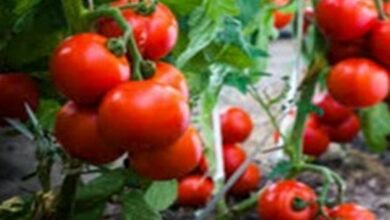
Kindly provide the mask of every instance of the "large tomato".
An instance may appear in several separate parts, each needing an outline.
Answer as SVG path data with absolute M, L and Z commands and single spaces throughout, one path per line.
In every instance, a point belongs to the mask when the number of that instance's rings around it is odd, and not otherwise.
M 75 103 L 70 101 L 61 108 L 56 117 L 55 130 L 55 135 L 57 139 L 66 152 L 72 157 L 86 161 L 93 164 L 104 164 L 113 161 L 121 156 L 124 152 L 124 150 L 108 145 L 101 137 L 98 132 L 97 123 L 97 110 L 93 108 L 77 106 Z
M 314 219 L 315 214 L 317 209 L 315 204 L 316 200 L 316 194 L 311 188 L 304 184 L 293 180 L 283 180 L 275 183 L 265 189 L 260 195 L 258 200 L 257 211 L 260 216 L 262 220 L 309 220 Z M 294 207 L 294 201 L 299 199 L 307 203 L 307 207 L 300 209 Z
M 154 150 L 138 152 L 134 154 L 130 153 L 130 161 L 136 172 L 142 176 L 155 180 L 163 180 L 183 177 L 195 168 L 198 164 L 201 158 L 202 152 L 202 142 L 198 133 L 194 128 L 190 127 L 181 138 L 172 145 L 162 148 Z
M 261 176 L 260 171 L 256 165 L 257 164 L 251 163 L 247 168 L 244 173 L 237 181 L 232 187 L 229 192 L 231 194 L 237 196 L 243 196 L 247 195 L 252 191 L 256 190 L 259 184 Z
M 221 127 L 223 143 L 226 144 L 233 144 L 243 142 L 248 138 L 253 128 L 253 124 L 251 119 L 248 113 L 242 109 L 238 107 L 229 107 L 224 110 L 221 114 Z
M 316 116 L 321 123 L 331 125 L 335 125 L 339 124 L 353 114 L 353 113 L 352 109 L 343 105 L 339 103 L 328 93 L 320 93 L 315 96 L 313 100 L 313 104 L 320 108 L 322 111 L 322 115 L 320 115 L 316 114 Z
M 356 137 L 360 130 L 360 123 L 358 117 L 355 115 L 351 115 L 341 123 L 339 125 L 331 126 L 324 126 L 328 134 L 331 141 L 341 143 L 346 143 L 350 142 Z
M 274 26 L 279 29 L 281 29 L 290 23 L 293 17 L 293 13 L 289 12 L 284 12 L 279 10 L 275 10 L 273 13 L 274 21 Z M 284 6 L 289 3 L 289 0 L 274 0 L 274 4 L 279 7 Z
M 309 118 L 304 131 L 303 142 L 303 150 L 304 154 L 309 155 L 316 157 L 320 156 L 327 151 L 330 142 L 328 134 L 326 132 L 320 125 L 316 120 L 316 118 L 311 115 Z
M 317 5 L 316 10 L 316 17 L 319 27 L 326 37 L 335 41 L 346 41 L 356 39 L 366 34 L 373 26 L 377 18 L 377 13 L 374 2 L 373 0 L 344 0 L 340 1 L 330 0 L 320 0 Z
M 26 111 L 25 104 L 27 104 L 33 111 L 37 108 L 39 101 L 39 95 L 38 90 L 34 82 L 30 77 L 25 74 L 17 73 L 10 74 L 0 74 L 0 86 L 1 90 L 0 95 L 0 126 L 8 124 L 2 118 L 11 118 L 15 119 L 24 120 L 28 119 L 28 115 Z
M 55 51 L 50 62 L 50 68 L 55 85 L 64 95 L 78 103 L 85 104 L 90 104 L 95 103 L 109 90 L 119 84 L 128 80 L 130 76 L 130 69 L 127 60 L 124 56 L 118 57 L 111 53 L 106 46 L 107 42 L 107 38 L 93 33 L 83 33 L 71 37 L 62 42 Z
M 175 17 L 168 7 L 161 3 L 158 3 L 155 11 L 149 15 L 145 16 L 138 14 L 130 9 L 123 10 L 122 13 L 128 23 L 132 26 L 137 43 L 138 46 L 143 56 L 148 59 L 157 60 L 167 55 L 172 50 L 176 43 L 178 36 L 178 24 Z M 115 37 L 120 36 L 122 32 L 118 25 L 111 19 L 107 19 L 105 18 L 99 22 L 99 32 L 104 35 L 110 37 Z
M 346 59 L 333 67 L 328 77 L 327 82 L 328 89 L 332 96 L 339 102 L 347 106 L 359 108 L 372 106 L 384 100 L 389 91 L 389 79 L 388 72 L 383 68 L 370 60 L 362 58 Z
M 193 176 L 188 176 L 180 180 L 178 190 L 178 204 L 184 206 L 200 206 L 204 205 L 208 202 L 211 197 L 213 189 L 213 184 L 212 180 L 206 177 L 198 175 L 191 175 Z
M 333 208 L 330 212 L 330 217 L 335 219 L 350 220 L 375 220 L 377 219 L 375 215 L 369 210 L 356 204 L 352 203 L 345 203 Z
M 245 160 L 246 158 L 246 154 L 244 150 L 238 145 L 224 145 L 223 150 L 224 167 L 225 173 L 226 176 L 229 177 L 236 171 Z
M 107 141 L 115 146 L 121 147 L 131 152 L 149 149 L 157 149 L 161 147 L 166 147 L 172 144 L 182 136 L 189 126 L 190 120 L 190 110 L 185 98 L 182 94 L 169 86 L 166 86 L 149 81 L 132 81 L 120 85 L 109 92 L 104 98 L 100 106 L 99 113 L 99 127 L 102 135 Z
M 374 27 L 372 33 L 371 31 L 370 46 L 371 52 L 375 58 L 381 62 L 389 67 L 390 67 L 390 50 L 389 46 L 390 42 L 390 21 L 379 21 Z

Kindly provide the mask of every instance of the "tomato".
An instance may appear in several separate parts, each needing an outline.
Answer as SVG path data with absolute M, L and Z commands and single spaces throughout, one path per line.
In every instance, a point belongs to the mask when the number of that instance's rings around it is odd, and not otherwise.
M 384 10 L 386 15 L 389 16 L 390 14 L 390 2 L 383 2 Z
M 203 155 L 202 155 L 200 160 L 197 166 L 191 173 L 193 174 L 206 175 L 206 174 L 208 170 L 208 163 L 207 158 Z
M 275 10 L 273 13 L 274 21 L 274 27 L 281 29 L 290 23 L 293 17 L 293 13 L 289 12 L 284 12 L 279 10 Z M 274 0 L 274 4 L 279 7 L 284 6 L 289 3 L 289 0 Z
M 170 64 L 163 62 L 160 61 L 156 63 L 156 70 L 153 76 L 150 80 L 164 85 L 168 85 L 178 90 L 188 101 L 189 97 L 189 91 L 186 80 L 184 76 L 180 71 Z
M 368 33 L 375 23 L 377 17 L 377 13 L 374 2 L 373 0 L 345 0 L 341 1 L 329 0 L 320 0 L 317 5 L 316 10 L 316 17 L 318 25 L 321 30 L 326 37 L 334 41 L 346 41 L 356 39 Z
M 303 140 L 303 150 L 304 154 L 316 157 L 320 156 L 327 151 L 330 142 L 329 137 L 325 130 L 315 121 L 315 117 L 311 116 L 310 116 L 307 123 L 304 131 Z
M 170 87 L 155 83 L 151 81 L 131 81 L 120 85 L 109 92 L 104 98 L 100 106 L 98 120 L 101 133 L 104 138 L 115 146 L 119 146 L 130 152 L 152 149 L 169 146 L 179 139 L 188 128 L 190 121 L 190 109 L 184 97 L 176 90 Z
M 246 158 L 246 154 L 244 150 L 238 145 L 224 145 L 223 150 L 224 165 L 224 169 L 226 177 L 230 177 L 240 166 L 245 160 Z
M 353 40 L 346 42 L 340 42 L 334 41 L 330 42 L 330 46 L 329 51 L 327 55 L 328 60 L 331 65 L 337 64 L 339 62 L 349 58 L 360 57 L 366 57 L 367 55 L 368 47 L 367 42 L 369 41 L 365 38 L 358 38 L 360 39 Z
M 360 123 L 358 117 L 355 115 L 351 115 L 345 120 L 340 124 L 335 126 L 325 126 L 325 128 L 328 134 L 331 141 L 334 142 L 342 143 L 346 143 L 350 142 L 356 137 L 360 130 Z
M 388 46 L 390 43 L 390 21 L 379 21 L 374 27 L 371 33 L 370 43 L 370 47 L 372 55 L 379 61 L 384 64 L 388 67 L 390 67 L 390 49 Z
M 29 118 L 25 107 L 26 103 L 34 112 L 37 108 L 39 103 L 39 93 L 37 88 L 34 82 L 28 75 L 20 73 L 14 73 L 10 74 L 0 74 L 0 86 L 1 90 L 0 95 L 0 126 L 8 123 L 2 118 L 12 118 L 14 119 L 25 120 Z
M 55 135 L 57 139 L 66 152 L 72 157 L 80 159 L 96 165 L 111 162 L 123 155 L 124 151 L 121 149 L 108 145 L 101 137 L 98 132 L 97 123 L 97 110 L 93 108 L 77 106 L 74 102 L 70 101 L 61 108 L 56 117 L 55 130 Z
M 316 213 L 316 194 L 311 188 L 304 184 L 293 180 L 284 180 L 275 183 L 265 189 L 260 195 L 258 201 L 257 207 L 257 211 L 260 216 L 262 220 L 309 220 L 313 219 Z M 300 199 L 309 204 L 307 207 L 302 209 L 303 210 L 294 209 L 294 199 Z
M 243 196 L 247 195 L 252 191 L 256 190 L 259 184 L 261 176 L 260 172 L 256 164 L 252 163 L 247 168 L 244 173 L 237 181 L 232 187 L 229 192 L 230 194 L 238 196 Z
M 330 217 L 335 219 L 350 220 L 375 220 L 377 219 L 375 215 L 369 210 L 356 204 L 352 203 L 345 203 L 333 208 L 330 212 Z
M 202 152 L 202 142 L 198 133 L 194 128 L 190 127 L 174 144 L 166 147 L 148 151 L 135 152 L 134 154 L 130 153 L 130 161 L 135 171 L 142 176 L 155 180 L 164 180 L 183 177 L 195 168 L 198 164 L 201 158 Z
M 315 14 L 314 15 L 314 10 L 311 6 L 307 6 L 306 8 L 305 6 L 304 13 L 304 18 L 303 33 L 306 33 L 309 27 L 313 22 Z
M 389 91 L 389 79 L 388 72 L 383 68 L 370 60 L 362 58 L 346 59 L 333 67 L 328 77 L 327 82 L 328 89 L 331 95 L 339 102 L 347 106 L 359 108 L 372 106 L 384 100 Z
M 208 202 L 212 195 L 213 188 L 214 186 L 212 180 L 209 178 L 198 175 L 191 175 L 193 176 L 188 176 L 180 180 L 178 190 L 178 204 L 182 206 L 200 206 L 204 205 Z
M 83 33 L 71 37 L 62 42 L 55 51 L 50 62 L 50 68 L 54 82 L 59 91 L 63 93 L 67 97 L 78 103 L 85 104 L 90 104 L 95 103 L 109 90 L 119 84 L 128 80 L 130 76 L 130 71 L 129 64 L 124 56 L 119 58 L 113 54 L 106 48 L 107 38 L 101 36 L 93 33 Z
M 253 128 L 253 124 L 251 119 L 248 113 L 242 109 L 238 107 L 230 107 L 226 109 L 221 113 L 221 127 L 223 143 L 226 144 L 232 144 L 236 143 L 243 142 L 248 138 Z
M 175 17 L 168 7 L 161 3 L 158 3 L 154 12 L 149 15 L 145 16 L 138 14 L 130 9 L 123 10 L 122 14 L 126 20 L 133 28 L 136 41 L 140 51 L 144 57 L 148 59 L 157 60 L 167 55 L 172 50 L 176 43 L 178 36 L 178 24 Z M 122 31 L 116 23 L 112 19 L 104 18 L 98 23 L 98 32 L 108 37 L 117 37 L 121 35 Z
M 343 105 L 339 103 L 328 93 L 322 93 L 316 95 L 313 100 L 313 104 L 320 108 L 322 111 L 322 115 L 320 115 L 316 114 L 316 119 L 317 117 L 318 121 L 324 124 L 331 125 L 337 125 L 344 121 L 346 119 L 353 114 L 353 113 L 352 109 Z

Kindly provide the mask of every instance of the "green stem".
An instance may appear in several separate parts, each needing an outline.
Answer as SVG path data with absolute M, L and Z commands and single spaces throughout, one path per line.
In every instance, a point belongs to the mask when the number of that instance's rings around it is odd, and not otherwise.
M 87 11 L 87 10 L 84 6 L 82 0 L 62 0 L 63 9 L 64 11 L 65 17 L 67 21 L 69 29 L 72 34 L 82 32 L 86 30 L 88 26 L 83 18 L 83 16 Z
M 383 1 L 381 0 L 375 0 L 375 3 L 377 11 L 378 11 L 380 20 L 385 20 L 387 17 L 385 12 L 384 9 Z

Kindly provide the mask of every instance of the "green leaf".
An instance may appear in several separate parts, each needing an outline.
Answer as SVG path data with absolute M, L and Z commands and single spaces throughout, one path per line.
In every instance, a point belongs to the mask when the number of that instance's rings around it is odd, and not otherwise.
M 176 199 L 177 195 L 177 189 L 178 185 L 176 180 L 172 180 L 168 181 L 157 181 L 152 183 L 152 184 L 147 190 L 144 197 L 146 202 L 155 210 L 157 211 L 161 211 L 166 209 L 171 205 L 173 204 Z
M 126 220 L 160 220 L 162 219 L 160 215 L 154 209 L 150 207 L 148 203 L 145 201 L 144 196 L 141 191 L 137 190 L 131 190 L 133 191 L 126 192 L 121 195 L 122 207 L 123 218 Z
M 29 129 L 26 125 L 21 122 L 17 120 L 10 119 L 6 119 L 6 120 L 11 126 L 12 127 L 26 137 L 31 140 L 34 140 L 34 135 Z
M 293 167 L 292 163 L 289 161 L 279 161 L 268 175 L 269 180 L 270 179 L 274 179 L 277 178 L 284 177 L 290 172 Z
M 390 134 L 390 115 L 389 110 L 386 104 L 383 103 L 371 108 L 360 110 L 360 119 L 361 125 L 365 140 L 370 150 L 377 152 L 383 152 L 390 147 L 389 146 L 387 138 Z
M 105 202 L 101 202 L 96 204 L 92 207 L 88 209 L 82 209 L 78 206 L 75 207 L 74 215 L 72 218 L 72 220 L 99 220 L 103 219 L 104 210 L 106 205 L 106 203 Z
M 0 205 L 0 220 L 28 220 L 33 218 L 32 206 L 34 199 L 32 196 L 28 195 L 29 196 L 25 196 L 21 197 L 22 196 L 13 197 L 7 200 L 3 201 Z
M 117 169 L 119 170 L 115 170 L 103 173 L 103 174 L 85 185 L 80 187 L 79 188 L 76 195 L 76 206 L 83 207 L 88 207 L 93 206 L 98 203 L 105 201 L 113 195 L 118 193 L 122 191 L 126 183 L 127 178 L 127 174 L 125 170 L 121 170 Z
M 187 16 L 197 7 L 202 4 L 202 0 L 186 0 L 184 4 L 183 3 L 182 1 L 172 0 L 161 0 L 161 2 L 167 5 L 176 15 L 183 16 Z
M 54 124 L 56 115 L 61 106 L 60 105 L 56 100 L 53 100 L 41 99 L 40 102 L 36 115 L 41 126 L 44 130 L 53 131 Z

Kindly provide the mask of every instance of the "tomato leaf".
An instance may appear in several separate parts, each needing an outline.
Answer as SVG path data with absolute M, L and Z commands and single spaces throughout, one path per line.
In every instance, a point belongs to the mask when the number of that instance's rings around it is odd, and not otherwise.
M 0 220 L 10 220 L 8 219 L 17 220 L 28 220 L 33 218 L 32 207 L 34 200 L 33 196 L 29 195 L 25 196 L 21 196 L 13 197 L 7 200 L 3 201 L 0 205 Z
M 145 200 L 153 209 L 157 211 L 161 211 L 168 208 L 169 206 L 173 204 L 177 196 L 177 189 L 178 185 L 176 180 L 172 180 L 170 181 L 159 181 L 153 182 L 149 188 L 147 190 L 144 196 Z
M 72 217 L 72 220 L 87 220 L 85 219 L 92 220 L 101 220 L 103 216 L 105 207 L 106 205 L 105 201 L 103 202 L 101 202 L 94 204 L 94 206 L 90 208 L 86 209 L 82 209 L 78 206 L 75 207 L 75 213 Z
M 38 109 L 36 113 L 40 125 L 44 130 L 53 131 L 53 130 L 56 114 L 60 108 L 60 104 L 55 100 L 40 99 L 40 103 Z
M 292 163 L 289 161 L 280 161 L 273 167 L 272 171 L 268 174 L 268 178 L 270 179 L 281 178 L 279 177 L 284 177 L 290 172 L 293 167 Z
M 390 114 L 387 105 L 383 103 L 371 108 L 360 110 L 360 119 L 361 125 L 365 140 L 370 150 L 377 152 L 382 152 L 389 148 L 389 144 L 388 143 L 387 138 L 390 134 Z
M 122 210 L 123 218 L 126 220 L 160 220 L 162 219 L 160 215 L 154 209 L 150 207 L 148 203 L 145 201 L 144 196 L 140 190 L 131 190 L 133 191 L 126 192 L 124 193 L 120 196 L 122 204 Z

